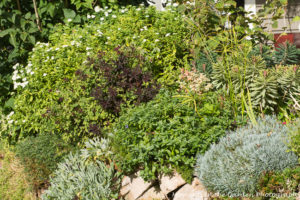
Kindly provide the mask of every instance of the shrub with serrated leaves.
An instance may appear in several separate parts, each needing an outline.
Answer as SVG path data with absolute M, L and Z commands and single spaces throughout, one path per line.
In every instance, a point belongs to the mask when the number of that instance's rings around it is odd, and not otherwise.
M 47 135 L 40 135 L 36 137 L 29 137 L 24 140 L 20 142 L 16 145 L 16 155 L 25 169 L 28 179 L 29 183 L 33 186 L 34 190 L 37 191 L 42 188 L 48 185 L 49 176 L 55 171 L 57 167 L 57 163 L 61 162 L 64 156 L 71 151 L 72 147 L 66 144 L 60 138 L 55 135 L 45 134 Z
M 83 154 L 81 153 L 69 154 L 62 163 L 58 164 L 58 167 L 50 181 L 51 185 L 44 193 L 42 197 L 43 200 L 61 199 L 62 200 L 78 199 L 95 200 L 111 200 L 118 199 L 119 194 L 120 182 L 120 174 L 115 170 L 113 162 L 108 165 L 103 162 L 98 160 L 94 160 L 93 152 L 97 151 L 98 146 L 101 146 L 98 141 L 94 141 L 91 143 L 98 143 L 92 146 L 94 147 L 89 146 L 88 155 L 91 151 L 93 153 L 90 155 L 86 156 L 86 152 Z
M 288 141 L 287 134 L 288 128 L 277 121 L 274 117 L 266 116 L 265 119 L 259 119 L 257 125 L 248 125 L 228 134 L 228 135 L 221 139 L 219 143 L 212 145 L 210 149 L 204 154 L 200 153 L 197 160 L 196 173 L 199 178 L 208 190 L 230 196 L 230 195 L 255 193 L 257 190 L 257 184 L 259 179 L 263 172 L 274 171 L 281 171 L 288 167 L 293 167 L 297 165 L 298 157 L 292 152 L 287 152 L 288 148 L 286 144 Z
M 180 99 L 174 96 L 177 94 L 162 90 L 160 94 L 155 97 L 155 99 L 147 103 L 125 111 L 113 126 L 113 150 L 116 155 L 115 160 L 118 166 L 126 173 L 131 173 L 138 169 L 141 169 L 141 176 L 146 180 L 154 180 L 161 173 L 167 173 L 175 169 L 180 173 L 189 181 L 192 176 L 192 170 L 195 163 L 195 154 L 199 151 L 203 153 L 207 150 L 211 143 L 218 141 L 219 137 L 225 135 L 225 130 L 231 128 L 234 123 L 233 114 L 230 109 L 229 102 L 223 98 L 221 94 L 217 93 L 207 93 L 202 95 L 201 103 L 196 114 L 194 108 L 182 103 Z

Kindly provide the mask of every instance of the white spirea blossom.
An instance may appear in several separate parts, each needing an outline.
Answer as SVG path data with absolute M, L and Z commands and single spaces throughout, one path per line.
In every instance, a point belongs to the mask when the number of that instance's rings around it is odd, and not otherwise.
M 7 119 L 10 119 L 13 114 L 14 116 L 14 111 L 10 112 L 7 116 Z
M 165 35 L 166 37 L 170 36 L 170 33 L 168 33 Z
M 98 6 L 97 5 L 94 9 L 96 13 L 100 12 L 101 10 L 102 9 Z
M 15 71 L 16 69 L 19 65 L 19 63 L 18 63 L 14 65 L 13 68 Z
M 112 15 L 112 18 L 117 18 L 117 16 L 116 15 Z
M 71 22 L 72 20 L 73 19 L 68 19 L 68 22 Z

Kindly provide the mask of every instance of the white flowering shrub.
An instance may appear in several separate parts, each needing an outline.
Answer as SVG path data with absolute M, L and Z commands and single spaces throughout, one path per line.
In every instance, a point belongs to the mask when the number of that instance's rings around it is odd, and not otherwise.
M 274 117 L 266 116 L 265 119 L 258 120 L 258 124 L 254 126 L 250 124 L 244 127 L 238 129 L 234 132 L 230 132 L 228 135 L 221 139 L 219 143 L 212 145 L 208 151 L 198 157 L 196 169 L 196 174 L 208 190 L 230 196 L 240 196 L 244 194 L 251 194 L 256 192 L 258 181 L 263 172 L 276 171 L 281 171 L 288 167 L 292 168 L 297 165 L 298 157 L 292 152 L 288 152 L 288 147 L 285 145 L 289 142 L 287 136 L 288 128 L 284 125 L 277 121 Z
M 98 12 L 94 16 L 90 15 L 92 21 L 96 24 L 101 23 L 101 29 L 96 30 L 100 38 L 101 36 L 105 43 L 105 49 L 111 49 L 121 45 L 134 46 L 140 50 L 142 54 L 152 61 L 152 65 L 151 70 L 155 76 L 160 78 L 160 81 L 166 84 L 172 84 L 177 79 L 180 67 L 185 67 L 191 57 L 190 52 L 190 44 L 188 43 L 190 32 L 187 27 L 187 23 L 184 16 L 176 10 L 176 7 L 167 7 L 166 11 L 162 12 L 157 11 L 155 7 L 149 7 L 141 6 L 139 7 L 125 7 L 121 8 L 117 11 L 110 9 L 105 10 L 100 8 Z
M 50 181 L 51 186 L 45 191 L 42 197 L 43 200 L 50 200 L 54 199 L 67 200 L 75 199 L 94 200 L 111 200 L 118 199 L 119 190 L 120 186 L 120 175 L 114 168 L 114 164 L 107 165 L 103 162 L 98 160 L 94 161 L 85 156 L 87 154 L 78 153 L 74 154 L 69 154 L 62 163 L 58 164 L 58 169 L 54 172 L 54 176 Z M 91 141 L 92 144 L 95 144 L 95 148 L 102 145 L 97 143 L 100 141 Z M 96 148 L 91 151 L 98 151 Z
M 105 52 L 109 58 L 113 57 L 112 50 L 119 46 L 133 46 L 152 64 L 142 70 L 149 71 L 164 84 L 173 84 L 178 77 L 179 67 L 184 67 L 189 58 L 189 47 L 185 41 L 188 36 L 188 31 L 184 23 L 183 17 L 173 8 L 164 12 L 158 12 L 153 8 L 139 7 L 125 7 L 115 10 L 107 8 L 95 8 L 95 12 L 87 15 L 91 22 L 82 27 L 73 25 L 71 20 L 67 25 L 58 25 L 50 36 L 48 43 L 37 43 L 30 54 L 27 66 L 23 69 L 17 63 L 13 77 L 15 91 L 14 104 L 14 113 L 9 120 L 4 135 L 8 136 L 10 141 L 16 141 L 21 138 L 36 134 L 50 132 L 61 134 L 64 140 L 74 143 L 95 135 L 100 135 L 104 124 L 112 119 L 111 115 L 103 110 L 92 98 L 90 88 L 77 84 L 79 75 L 75 73 L 83 69 L 88 62 L 89 58 L 94 58 L 100 50 Z M 86 77 L 80 77 L 83 81 Z

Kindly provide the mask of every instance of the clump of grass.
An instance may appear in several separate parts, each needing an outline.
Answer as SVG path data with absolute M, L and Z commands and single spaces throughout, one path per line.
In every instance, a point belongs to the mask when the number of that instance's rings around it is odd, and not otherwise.
M 28 200 L 37 200 L 37 195 L 33 193 L 29 183 L 27 182 L 26 175 L 24 171 L 24 167 L 20 164 L 19 160 L 15 157 L 15 154 L 2 144 L 0 144 L 0 199 L 3 200 L 21 200 L 19 199 Z

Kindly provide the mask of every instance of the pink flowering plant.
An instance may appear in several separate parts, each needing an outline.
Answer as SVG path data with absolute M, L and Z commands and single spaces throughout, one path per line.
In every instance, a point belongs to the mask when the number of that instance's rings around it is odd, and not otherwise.
M 203 93 L 207 92 L 212 88 L 212 84 L 210 83 L 210 79 L 205 76 L 205 74 L 201 73 L 200 73 L 194 68 L 190 71 L 183 68 L 181 69 L 181 73 L 179 76 L 179 80 L 177 81 L 179 84 L 180 91 L 184 93 L 181 95 L 176 95 L 175 97 L 183 98 L 184 99 L 182 103 L 188 103 L 189 105 L 193 105 L 196 112 L 197 112 L 197 105 L 200 101 L 200 98 Z

